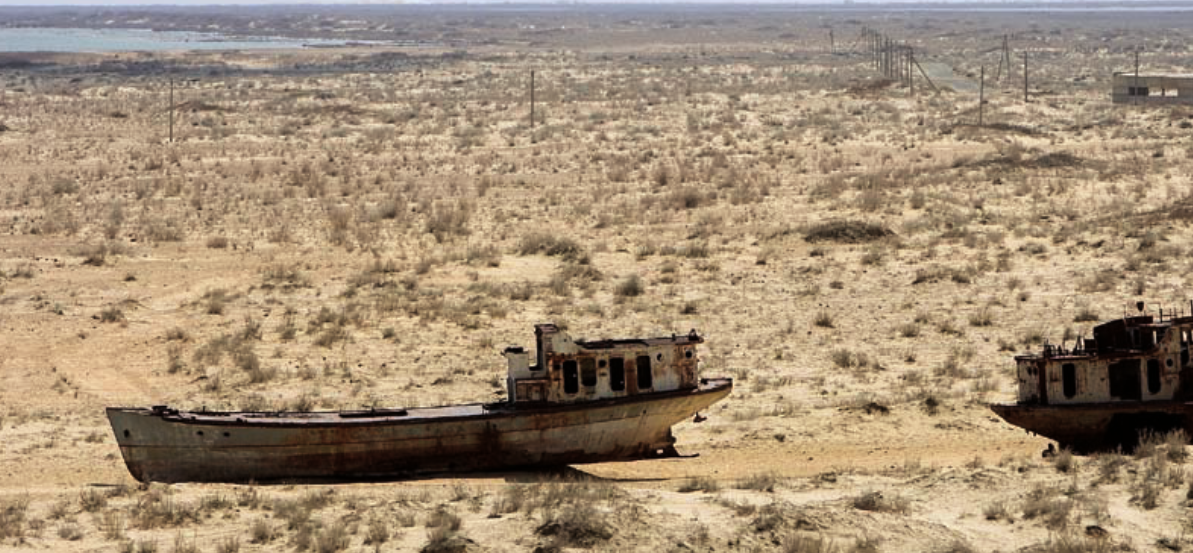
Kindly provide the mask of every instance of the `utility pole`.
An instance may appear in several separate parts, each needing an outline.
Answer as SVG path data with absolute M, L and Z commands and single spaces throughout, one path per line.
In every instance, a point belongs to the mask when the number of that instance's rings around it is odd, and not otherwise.
M 832 28 L 829 29 L 830 49 L 831 54 L 835 53 L 835 45 L 834 32 Z
M 1138 47 L 1135 50 L 1135 61 L 1134 84 L 1133 104 L 1138 106 L 1139 102 L 1140 91 L 1139 82 L 1139 52 Z
M 170 77 L 169 104 L 169 142 L 173 144 L 174 116 L 175 103 L 174 100 L 174 81 L 173 77 Z
M 979 111 L 978 126 L 982 127 L 984 123 L 984 77 L 985 73 L 984 66 L 982 66 L 980 75 L 979 100 Z
M 1024 61 L 1024 102 L 1027 103 L 1029 102 L 1028 91 L 1028 55 L 1025 50 L 1023 55 Z
M 1009 76 L 1010 72 L 1010 58 L 1008 42 L 1008 35 L 1003 35 L 1002 44 L 1000 51 L 1000 58 L 998 68 L 996 69 L 995 82 L 1001 82 L 1001 75 L 1003 67 L 1005 66 Z
M 535 124 L 535 72 L 531 69 L 530 76 L 530 127 L 533 131 Z

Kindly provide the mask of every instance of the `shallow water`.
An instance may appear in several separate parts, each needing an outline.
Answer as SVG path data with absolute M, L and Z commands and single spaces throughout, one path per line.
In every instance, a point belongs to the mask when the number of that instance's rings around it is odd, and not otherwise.
M 252 38 L 232 37 L 216 34 L 173 31 L 158 31 L 131 29 L 30 28 L 0 28 L 0 52 L 105 52 L 128 51 L 200 50 L 258 49 L 269 48 L 300 48 L 306 46 L 343 44 L 343 41 L 312 39 L 294 39 L 275 37 Z

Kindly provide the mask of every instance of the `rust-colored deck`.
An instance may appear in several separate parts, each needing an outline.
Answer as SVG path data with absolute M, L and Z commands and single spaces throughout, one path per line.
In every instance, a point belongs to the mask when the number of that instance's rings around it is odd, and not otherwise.
M 479 404 L 374 412 L 268 413 L 208 413 L 155 409 L 108 408 L 107 413 L 125 461 L 132 475 L 140 481 L 180 482 L 185 481 L 230 482 L 323 479 L 393 479 L 418 473 L 551 466 L 648 458 L 672 446 L 670 427 L 730 394 L 732 387 L 731 379 L 709 379 L 694 389 L 638 395 L 569 405 L 544 404 L 540 405 Z
M 1009 423 L 1023 428 L 1028 431 L 1057 441 L 1061 447 L 1068 447 L 1078 452 L 1091 452 L 1119 448 L 1132 449 L 1137 442 L 1141 430 L 1165 431 L 1183 428 L 1193 434 L 1193 404 L 1179 401 L 1132 402 L 1110 402 L 1094 404 L 1067 404 L 1053 405 L 1031 404 L 991 404 L 989 408 Z

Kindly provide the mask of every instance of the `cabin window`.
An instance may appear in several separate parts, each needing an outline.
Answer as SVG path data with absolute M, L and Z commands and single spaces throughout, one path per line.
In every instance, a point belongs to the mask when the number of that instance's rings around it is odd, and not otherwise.
M 653 384 L 651 361 L 649 355 L 637 356 L 636 364 L 637 382 L 637 386 L 640 390 L 652 388 Z
M 1075 396 L 1077 392 L 1076 367 L 1074 363 L 1066 363 L 1062 365 L 1063 394 L 1067 398 L 1071 398 Z
M 578 392 L 579 384 L 577 365 L 576 361 L 572 360 L 568 360 L 563 362 L 563 374 L 564 392 L 568 394 L 574 394 Z
M 594 358 L 582 358 L 579 363 L 581 383 L 587 387 L 594 387 L 597 383 L 597 378 L 596 363 Z
M 1153 359 L 1149 359 L 1147 365 L 1147 380 L 1148 392 L 1153 395 L 1158 394 L 1161 389 L 1161 379 L 1160 366 L 1158 360 Z
M 625 391 L 625 378 L 624 359 L 620 358 L 609 358 L 610 380 L 610 388 L 614 391 Z

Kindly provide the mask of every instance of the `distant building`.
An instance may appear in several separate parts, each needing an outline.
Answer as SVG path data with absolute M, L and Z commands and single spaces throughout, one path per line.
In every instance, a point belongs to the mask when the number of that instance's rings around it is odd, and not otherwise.
M 1132 72 L 1118 72 L 1113 75 L 1112 103 L 1121 104 L 1193 104 L 1193 74 L 1136 73 Z

